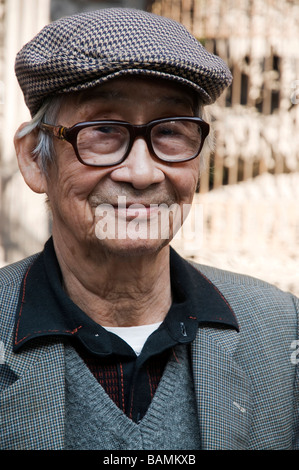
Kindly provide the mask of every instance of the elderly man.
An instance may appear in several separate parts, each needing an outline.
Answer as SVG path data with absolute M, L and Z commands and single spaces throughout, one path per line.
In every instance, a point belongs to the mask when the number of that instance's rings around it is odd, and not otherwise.
M 46 194 L 52 218 L 52 235 L 41 253 L 1 270 L 1 334 L 5 355 L 1 376 L 1 449 L 154 449 L 158 450 L 237 449 L 290 449 L 296 447 L 296 401 L 299 396 L 294 394 L 296 351 L 291 349 L 296 339 L 298 300 L 261 281 L 190 263 L 182 259 L 168 244 L 185 218 L 183 207 L 189 207 L 199 181 L 201 152 L 210 127 L 204 120 L 203 107 L 213 102 L 231 82 L 231 74 L 222 60 L 209 53 L 178 23 L 143 11 L 122 9 L 107 9 L 64 18 L 47 26 L 19 52 L 16 61 L 16 73 L 33 121 L 22 125 L 16 134 L 15 145 L 20 168 L 26 182 L 33 191 Z

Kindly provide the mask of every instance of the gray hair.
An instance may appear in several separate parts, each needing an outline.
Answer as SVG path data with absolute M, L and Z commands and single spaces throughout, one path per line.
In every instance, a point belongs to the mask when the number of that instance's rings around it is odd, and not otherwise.
M 56 124 L 60 108 L 63 100 L 63 95 L 47 99 L 39 110 L 35 115 L 30 122 L 29 122 L 19 131 L 18 138 L 21 138 L 39 128 L 40 124 L 44 122 L 50 124 Z M 34 159 L 39 159 L 40 167 L 46 175 L 49 164 L 55 162 L 55 151 L 52 136 L 39 129 L 37 139 L 37 144 L 34 149 L 32 154 Z
M 31 121 L 26 124 L 18 134 L 18 137 L 21 138 L 29 134 L 36 129 L 38 129 L 41 123 L 44 122 L 48 124 L 57 125 L 57 121 L 64 96 L 65 95 L 59 95 L 47 99 Z M 37 144 L 33 151 L 33 158 L 39 161 L 40 166 L 43 172 L 46 174 L 50 164 L 55 163 L 55 151 L 53 143 L 53 137 L 39 129 L 37 138 Z M 206 140 L 200 156 L 201 160 L 200 170 L 201 174 L 205 169 L 205 165 L 208 155 L 214 151 L 214 138 L 211 128 L 210 132 Z M 209 123 L 211 119 L 209 113 L 205 107 L 201 105 L 197 105 L 195 114 L 197 115 Z

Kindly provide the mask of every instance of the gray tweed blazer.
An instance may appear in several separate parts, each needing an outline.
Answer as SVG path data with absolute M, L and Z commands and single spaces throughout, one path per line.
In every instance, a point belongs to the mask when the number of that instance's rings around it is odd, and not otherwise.
M 240 326 L 239 332 L 230 329 L 201 327 L 192 346 L 192 361 L 202 449 L 210 450 L 267 449 L 299 449 L 299 378 L 296 364 L 299 360 L 298 323 L 299 299 L 264 282 L 244 275 L 239 275 L 205 266 L 195 265 L 219 290 L 233 309 Z M 0 449 L 19 450 L 58 450 L 64 448 L 64 344 L 58 339 L 37 340 L 34 348 L 27 346 L 19 353 L 12 353 L 12 342 L 14 318 L 21 281 L 28 266 L 35 257 L 31 257 L 0 270 L 0 339 L 1 343 L 0 374 Z

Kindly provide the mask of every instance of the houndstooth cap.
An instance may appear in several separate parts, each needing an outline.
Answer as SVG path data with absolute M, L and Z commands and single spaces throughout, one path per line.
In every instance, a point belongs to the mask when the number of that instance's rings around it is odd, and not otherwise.
M 105 82 L 113 78 L 130 74 L 140 74 L 169 79 L 190 86 L 199 93 L 204 104 L 209 104 L 215 101 L 232 80 L 231 73 L 223 60 L 207 51 L 196 38 L 189 33 L 184 26 L 173 20 L 140 10 L 121 8 L 112 8 L 84 13 L 62 18 L 46 26 L 29 42 L 24 46 L 16 56 L 15 71 L 27 105 L 33 117 L 48 96 L 55 94 L 83 90 Z

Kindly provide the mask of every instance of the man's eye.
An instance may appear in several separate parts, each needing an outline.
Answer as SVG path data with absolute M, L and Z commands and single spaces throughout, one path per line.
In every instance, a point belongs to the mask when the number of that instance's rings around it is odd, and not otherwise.
M 95 131 L 105 134 L 109 134 L 116 133 L 117 131 L 114 127 L 108 126 L 101 126 L 96 128 L 93 130 L 97 130 Z
M 175 135 L 177 134 L 177 130 L 172 127 L 163 127 L 158 130 L 158 134 L 162 136 L 170 136 Z

